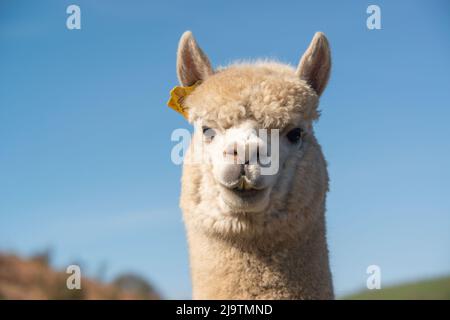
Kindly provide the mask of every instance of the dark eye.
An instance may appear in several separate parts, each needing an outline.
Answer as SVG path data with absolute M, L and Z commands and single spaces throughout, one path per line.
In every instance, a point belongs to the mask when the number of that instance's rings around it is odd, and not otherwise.
M 300 139 L 302 136 L 302 132 L 304 131 L 300 128 L 294 128 L 288 132 L 286 136 L 287 136 L 288 140 L 292 143 L 297 143 Z
M 202 128 L 203 134 L 210 142 L 213 139 L 216 134 L 215 130 L 211 128 L 204 126 Z

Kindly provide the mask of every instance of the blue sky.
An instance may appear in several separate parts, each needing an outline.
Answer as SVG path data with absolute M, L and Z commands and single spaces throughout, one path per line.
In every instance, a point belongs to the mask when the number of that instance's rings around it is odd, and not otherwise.
M 295 65 L 316 31 L 326 32 L 332 47 L 333 67 L 331 81 L 321 100 L 322 116 L 315 129 L 329 164 L 331 187 L 327 202 L 328 234 L 335 288 L 338 296 L 365 287 L 367 266 L 373 264 L 381 266 L 382 286 L 409 280 L 450 273 L 450 81 L 449 4 L 444 1 L 415 2 L 409 1 L 190 1 L 39 1 L 7 0 L 0 3 L 0 249 L 27 255 L 52 246 L 56 266 L 63 267 L 74 261 L 82 261 L 82 271 L 92 275 L 106 263 L 108 280 L 121 271 L 134 271 L 148 277 L 167 298 L 190 298 L 190 286 L 186 241 L 178 203 L 181 169 L 170 161 L 171 133 L 176 128 L 191 128 L 180 116 L 165 106 L 170 89 L 176 84 L 175 63 L 177 41 L 184 30 L 192 30 L 214 65 L 224 65 L 236 59 L 266 57 L 278 59 Z M 81 7 L 82 30 L 66 29 L 66 7 L 74 3 Z M 368 30 L 366 8 L 370 3 L 381 6 L 382 30 Z

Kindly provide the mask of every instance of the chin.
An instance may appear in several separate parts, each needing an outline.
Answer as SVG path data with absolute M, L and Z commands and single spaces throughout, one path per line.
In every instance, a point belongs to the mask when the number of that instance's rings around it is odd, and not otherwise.
M 207 233 L 213 236 L 217 236 L 223 239 L 233 239 L 252 238 L 260 236 L 265 232 L 268 219 L 267 214 L 269 207 L 272 187 L 268 187 L 257 190 L 253 189 L 245 191 L 237 189 L 231 189 L 220 186 L 219 192 L 216 196 L 219 204 L 217 210 L 207 211 L 207 215 L 197 221 L 201 223 L 200 227 Z

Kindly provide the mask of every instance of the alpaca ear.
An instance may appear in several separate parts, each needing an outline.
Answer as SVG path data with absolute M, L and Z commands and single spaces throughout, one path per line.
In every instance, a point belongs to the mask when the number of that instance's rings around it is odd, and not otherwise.
M 296 72 L 299 77 L 307 82 L 316 92 L 319 97 L 324 90 L 327 84 L 329 78 L 331 66 L 331 55 L 328 40 L 322 32 L 317 32 L 314 36 L 309 47 L 303 55 L 300 61 Z
M 197 44 L 191 32 L 187 30 L 182 36 L 179 42 L 177 57 L 177 73 L 179 81 L 182 86 L 190 86 L 194 84 L 198 81 L 204 80 L 214 73 L 208 58 Z

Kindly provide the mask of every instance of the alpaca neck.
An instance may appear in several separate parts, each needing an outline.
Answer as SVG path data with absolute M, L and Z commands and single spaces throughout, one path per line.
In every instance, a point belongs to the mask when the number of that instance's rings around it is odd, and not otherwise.
M 293 238 L 276 241 L 271 237 L 268 242 L 267 237 L 255 238 L 244 243 L 221 239 L 204 233 L 188 232 L 189 239 L 193 293 L 193 298 L 199 299 L 333 299 L 333 293 L 328 261 L 328 252 L 325 237 L 324 222 L 322 218 L 307 234 L 299 235 Z

